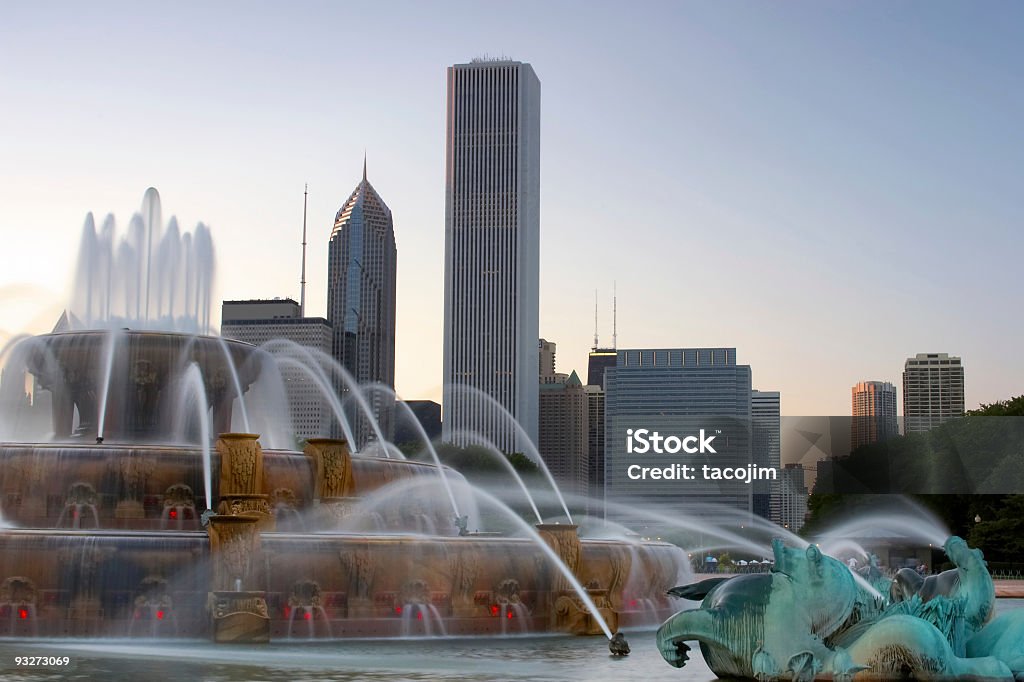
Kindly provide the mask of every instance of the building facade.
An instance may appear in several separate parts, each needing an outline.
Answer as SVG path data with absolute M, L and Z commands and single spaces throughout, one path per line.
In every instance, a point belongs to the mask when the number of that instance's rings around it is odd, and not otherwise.
M 779 392 L 752 390 L 751 397 L 752 442 L 753 461 L 755 465 L 779 469 L 781 465 L 781 401 Z M 760 480 L 752 483 L 753 489 L 753 513 L 777 523 L 780 517 L 781 502 L 779 480 Z
M 944 353 L 927 353 L 906 359 L 903 375 L 903 408 L 906 433 L 927 431 L 947 421 L 963 416 L 965 404 L 964 395 L 964 370 L 961 359 Z
M 794 533 L 798 533 L 804 525 L 807 513 L 808 491 L 805 480 L 805 472 L 802 464 L 796 463 L 785 464 L 781 472 L 780 482 L 781 494 L 780 525 Z
M 748 467 L 752 462 L 751 425 L 751 368 L 737 363 L 735 348 L 660 349 L 618 350 L 616 365 L 605 370 L 605 485 L 606 517 L 626 523 L 642 520 L 643 512 L 630 513 L 632 505 L 645 505 L 667 514 L 679 513 L 713 518 L 720 515 L 721 506 L 748 513 L 752 512 L 752 485 L 734 480 L 708 480 L 699 474 L 695 480 L 635 479 L 630 477 L 630 465 L 657 468 L 679 465 L 694 466 L 699 473 L 703 465 L 722 468 Z M 688 437 L 702 433 L 714 437 L 714 452 L 664 454 L 630 451 L 630 434 L 642 429 L 665 436 Z
M 298 440 L 331 434 L 333 419 L 321 389 L 296 363 L 308 363 L 307 353 L 302 349 L 310 349 L 329 355 L 332 347 L 332 330 L 328 320 L 320 317 L 300 317 L 300 305 L 291 299 L 223 301 L 221 336 L 264 347 L 273 357 L 291 361 L 279 363 L 280 373 L 288 398 L 292 430 Z M 266 345 L 273 341 L 286 342 Z M 236 419 L 241 412 L 235 410 Z
M 590 409 L 589 399 L 584 387 L 575 371 L 561 381 L 540 384 L 539 425 L 539 439 L 538 448 L 549 470 L 563 492 L 575 495 L 587 495 L 589 486 L 590 437 L 589 423 Z
M 368 181 L 364 162 L 362 179 L 337 213 L 328 248 L 328 319 L 334 331 L 331 354 L 359 385 L 378 383 L 394 389 L 397 252 L 391 211 Z M 393 401 L 384 393 L 372 391 L 367 394 L 367 400 L 385 438 L 392 439 L 394 426 Z M 376 436 L 363 412 L 352 410 L 352 426 L 357 449 Z M 339 379 L 336 389 L 343 396 L 353 388 Z
M 606 369 L 615 365 L 617 354 L 615 348 L 599 348 L 595 346 L 588 355 L 588 367 L 587 384 L 597 386 L 603 387 L 604 383 L 604 374 Z
M 528 452 L 527 439 L 537 442 L 538 430 L 539 247 L 540 83 L 531 66 L 522 62 L 478 60 L 448 68 L 446 170 L 443 440 L 465 446 L 472 432 L 484 437 L 506 452 Z
M 588 385 L 583 387 L 587 397 L 588 407 L 588 499 L 587 513 L 596 516 L 603 514 L 604 502 L 605 436 L 605 393 L 602 386 Z
M 884 441 L 898 434 L 897 407 L 897 397 L 896 388 L 892 383 L 879 381 L 862 381 L 852 387 L 851 451 L 868 444 Z
M 556 343 L 548 341 L 540 338 L 538 346 L 539 384 L 554 383 L 559 381 L 563 381 L 568 377 L 564 375 L 560 377 L 556 374 L 555 368 L 556 360 Z

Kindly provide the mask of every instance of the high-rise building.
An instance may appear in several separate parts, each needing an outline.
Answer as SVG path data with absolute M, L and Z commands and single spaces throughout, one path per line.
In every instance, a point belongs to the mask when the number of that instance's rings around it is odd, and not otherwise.
M 591 515 L 599 515 L 603 513 L 604 498 L 605 438 L 605 393 L 602 386 L 588 385 L 583 387 L 587 397 L 588 407 L 588 494 L 590 498 L 588 505 L 587 513 Z
M 781 465 L 781 434 L 780 393 L 776 391 L 766 391 L 752 390 L 751 395 L 752 449 L 753 463 L 758 466 L 778 469 Z M 778 522 L 781 502 L 778 480 L 765 480 L 753 481 L 753 512 L 763 518 Z
M 590 434 L 589 429 L 589 398 L 577 374 L 574 370 L 568 377 L 560 381 L 540 384 L 539 427 L 539 439 L 538 448 L 547 466 L 563 492 L 579 495 L 587 495 L 589 484 Z
M 362 179 L 337 213 L 328 248 L 328 318 L 334 330 L 332 354 L 359 385 L 378 383 L 394 389 L 396 302 L 396 271 L 397 253 L 391 212 L 367 178 L 365 158 Z M 367 399 L 386 439 L 393 436 L 393 402 L 385 393 L 370 391 Z M 357 413 L 352 425 L 357 447 L 362 447 L 373 435 L 373 430 L 361 413 Z M 336 387 L 341 394 L 351 389 L 342 382 Z
M 603 387 L 604 383 L 604 375 L 607 368 L 615 366 L 617 354 L 615 348 L 600 348 L 595 346 L 590 352 L 588 356 L 588 367 L 587 384 L 597 386 Z
M 868 444 L 884 441 L 898 434 L 896 387 L 892 383 L 879 381 L 862 381 L 852 387 L 851 451 Z
M 659 511 L 708 517 L 721 516 L 720 505 L 746 512 L 752 512 L 752 486 L 743 481 L 707 479 L 700 475 L 693 480 L 631 478 L 630 466 L 662 468 L 680 465 L 695 466 L 700 473 L 704 464 L 720 469 L 747 467 L 752 463 L 751 440 L 751 368 L 737 363 L 735 348 L 617 350 L 617 364 L 605 371 L 605 484 L 606 516 L 627 523 L 644 520 L 642 510 L 630 511 L 633 505 L 655 504 Z M 663 439 L 672 436 L 680 439 L 701 434 L 712 437 L 714 452 L 658 454 L 652 448 L 642 452 L 637 436 L 646 428 L 648 440 L 657 431 Z
M 781 496 L 781 507 L 779 524 L 795 533 L 799 532 L 804 524 L 808 508 L 808 491 L 805 480 L 805 473 L 802 463 L 791 463 L 785 465 L 781 472 L 780 480 Z
M 903 408 L 906 433 L 927 431 L 949 420 L 964 416 L 964 370 L 960 357 L 954 357 L 944 353 L 920 353 L 906 360 L 903 375 Z
M 221 336 L 262 346 L 273 340 L 287 340 L 301 348 L 286 344 L 272 344 L 266 348 L 270 354 L 278 358 L 286 358 L 298 362 L 306 362 L 308 348 L 327 354 L 331 352 L 332 330 L 328 321 L 321 317 L 301 317 L 299 304 L 291 299 L 274 299 L 270 300 L 251 300 L 223 301 Z M 304 439 L 330 434 L 332 418 L 321 390 L 306 372 L 293 363 L 281 363 L 280 370 L 291 412 L 292 427 L 297 438 Z
M 555 373 L 556 355 L 556 344 L 541 338 L 538 345 L 539 381 L 541 384 L 550 383 L 554 383 L 560 380 L 564 381 L 568 377 L 564 375 L 560 377 Z
M 529 64 L 512 61 L 477 60 L 448 68 L 446 171 L 443 439 L 466 446 L 472 432 L 484 437 L 506 452 L 527 452 L 526 438 L 536 442 L 538 433 L 539 220 L 540 82 Z M 521 425 L 521 430 L 511 423 L 504 411 Z

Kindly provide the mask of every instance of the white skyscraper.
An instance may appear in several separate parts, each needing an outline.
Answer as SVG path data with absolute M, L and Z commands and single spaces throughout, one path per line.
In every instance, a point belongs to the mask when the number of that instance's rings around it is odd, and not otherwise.
M 538 431 L 539 245 L 539 188 L 540 82 L 529 64 L 504 60 L 478 60 L 448 68 L 446 175 L 445 282 L 443 435 L 444 441 L 466 444 L 465 431 L 481 434 L 506 452 L 525 452 L 524 434 L 536 444 Z M 510 413 L 524 430 L 520 433 L 494 403 Z
M 920 353 L 906 360 L 903 375 L 903 403 L 906 433 L 925 432 L 951 419 L 962 417 L 965 409 L 964 386 L 964 368 L 960 357 L 951 356 L 946 353 Z

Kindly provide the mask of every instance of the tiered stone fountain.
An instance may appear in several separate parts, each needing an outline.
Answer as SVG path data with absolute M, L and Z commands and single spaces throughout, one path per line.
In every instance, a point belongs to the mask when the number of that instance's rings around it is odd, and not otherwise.
M 540 539 L 472 533 L 460 536 L 447 507 L 428 508 L 442 534 L 425 535 L 402 531 L 401 519 L 387 519 L 388 531 L 338 532 L 338 527 L 369 513 L 361 504 L 367 495 L 390 485 L 431 480 L 439 469 L 423 463 L 351 454 L 344 440 L 312 439 L 303 452 L 262 448 L 258 434 L 230 433 L 233 409 L 264 369 L 254 346 L 215 338 L 168 333 L 123 331 L 50 334 L 25 341 L 9 359 L 4 383 L 20 381 L 17 362 L 50 397 L 54 440 L 46 443 L 0 443 L 0 505 L 5 521 L 0 537 L 0 636 L 208 636 L 219 642 L 261 642 L 292 636 L 381 636 L 552 631 L 593 634 L 631 624 L 635 615 L 624 606 L 639 600 L 655 604 L 661 617 L 672 613 L 666 591 L 676 583 L 678 566 L 686 564 L 680 549 L 667 544 L 581 539 L 575 525 L 539 525 Z M 184 379 L 198 369 L 215 443 L 202 442 L 200 422 L 181 396 L 197 389 Z M 551 548 L 573 580 L 554 563 L 542 543 Z M 627 585 L 642 585 L 643 594 L 624 594 Z M 446 474 L 465 488 L 461 475 L 449 470 Z

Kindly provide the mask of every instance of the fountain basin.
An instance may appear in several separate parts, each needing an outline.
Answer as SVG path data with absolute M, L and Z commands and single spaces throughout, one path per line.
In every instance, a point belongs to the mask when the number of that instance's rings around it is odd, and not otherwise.
M 71 527 L 68 518 L 61 519 L 73 487 L 84 482 L 95 492 L 98 527 L 144 530 L 160 530 L 167 527 L 164 511 L 172 486 L 187 485 L 194 497 L 194 508 L 200 510 L 212 507 L 203 497 L 202 450 L 197 446 L 64 443 L 38 444 L 0 443 L 0 508 L 4 519 L 22 527 L 35 528 Z M 299 512 L 311 507 L 314 499 L 316 463 L 304 453 L 284 450 L 263 450 L 263 486 L 275 503 L 274 494 Z M 352 476 L 359 481 L 359 494 L 364 495 L 393 482 L 421 476 L 437 476 L 436 467 L 421 462 L 351 455 Z M 128 502 L 137 502 L 142 515 L 126 516 L 117 514 Z M 219 477 L 214 477 L 214 500 L 219 499 Z M 215 471 L 220 469 L 220 458 L 213 452 L 212 463 Z M 462 475 L 449 469 L 447 476 L 463 481 Z M 440 519 L 439 528 L 451 525 L 449 519 Z
M 175 422 L 184 369 L 194 363 L 199 367 L 209 405 L 213 408 L 213 428 L 218 432 L 231 431 L 232 402 L 255 381 L 260 371 L 258 349 L 250 344 L 215 337 L 125 329 L 110 331 L 85 331 L 41 335 L 25 341 L 19 352 L 24 353 L 25 368 L 35 378 L 38 387 L 51 393 L 53 431 L 56 439 L 84 438 L 91 439 L 101 436 L 106 441 L 151 442 L 173 442 L 181 426 Z M 101 414 L 104 418 L 102 433 L 98 433 Z
M 415 636 L 445 634 L 501 634 L 566 630 L 559 627 L 555 604 L 568 594 L 557 587 L 558 571 L 531 539 L 510 537 L 427 537 L 415 535 L 338 535 L 265 532 L 260 535 L 261 554 L 243 591 L 256 592 L 265 600 L 271 638 Z M 34 597 L 31 633 L 40 636 L 117 636 L 207 637 L 213 635 L 209 602 L 214 571 L 209 539 L 202 531 L 145 532 L 109 530 L 6 529 L 0 532 L 0 583 L 16 576 L 29 580 Z M 592 594 L 603 593 L 621 628 L 669 616 L 673 608 L 664 592 L 674 583 L 681 550 L 671 545 L 583 539 L 577 576 Z M 13 632 L 4 632 L 5 619 L 0 618 L 0 635 L 25 636 L 28 625 L 15 619 Z M 639 596 L 658 606 L 643 613 L 629 606 Z M 162 594 L 153 595 L 152 584 L 164 586 Z M 316 604 L 306 595 L 315 584 Z M 415 613 L 430 613 L 427 623 Z M 629 580 L 642 571 L 642 581 Z M 642 594 L 631 586 L 642 583 Z

